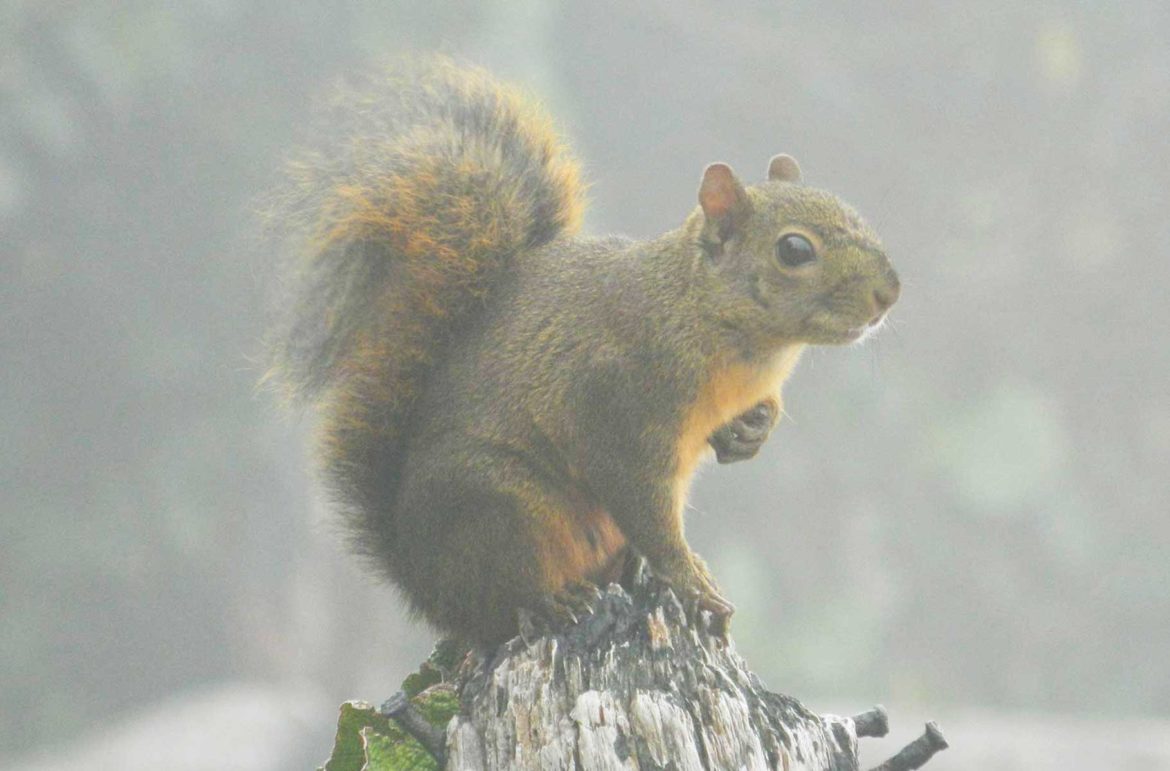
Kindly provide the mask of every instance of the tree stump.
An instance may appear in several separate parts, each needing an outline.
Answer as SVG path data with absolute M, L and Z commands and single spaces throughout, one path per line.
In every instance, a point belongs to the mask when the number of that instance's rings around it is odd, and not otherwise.
M 533 628 L 492 652 L 470 652 L 456 672 L 410 699 L 400 693 L 381 710 L 439 760 L 429 767 L 463 771 L 530 769 L 600 770 L 665 769 L 688 771 L 735 769 L 770 769 L 820 771 L 857 771 L 859 736 L 884 736 L 887 722 L 881 707 L 853 718 L 814 714 L 793 698 L 768 691 L 735 652 L 732 642 L 708 630 L 705 616 L 687 610 L 670 587 L 643 572 L 626 590 L 614 583 L 602 591 L 591 612 L 572 626 L 539 634 Z M 917 768 L 946 743 L 932 723 L 925 735 L 879 768 L 883 771 Z M 416 761 L 380 764 L 368 755 L 364 769 L 421 768 Z M 427 707 L 436 696 L 447 699 L 456 715 L 437 715 Z M 373 746 L 376 727 L 363 729 L 362 747 Z M 328 771 L 345 768 L 331 760 Z

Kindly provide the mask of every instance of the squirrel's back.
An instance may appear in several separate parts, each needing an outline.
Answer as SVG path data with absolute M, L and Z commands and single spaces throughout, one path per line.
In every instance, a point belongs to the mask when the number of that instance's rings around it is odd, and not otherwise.
M 578 168 L 542 111 L 515 89 L 497 82 L 481 70 L 460 67 L 442 58 L 402 63 L 348 86 L 324 109 L 314 143 L 289 164 L 287 182 L 273 198 L 271 229 L 287 238 L 284 309 L 270 339 L 271 379 L 280 383 L 291 397 L 316 404 L 320 410 L 319 443 L 325 481 L 349 520 L 355 547 L 393 577 L 394 568 L 383 561 L 395 538 L 395 500 L 414 407 L 459 327 L 472 323 L 514 254 L 539 247 L 578 228 L 584 204 Z

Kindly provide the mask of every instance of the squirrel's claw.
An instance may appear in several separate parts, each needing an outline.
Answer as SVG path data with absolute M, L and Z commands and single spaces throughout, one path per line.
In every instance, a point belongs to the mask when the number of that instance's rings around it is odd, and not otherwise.
M 577 623 L 577 616 L 567 607 L 550 598 L 532 608 L 522 607 L 517 610 L 519 635 L 526 645 L 530 645 L 538 639 Z
M 600 600 L 602 596 L 600 589 L 594 584 L 587 582 L 577 582 L 565 586 L 559 593 L 554 596 L 553 601 L 558 603 L 568 608 L 579 618 L 585 615 L 591 615 L 594 611 L 596 602 Z
M 776 413 L 775 408 L 770 402 L 765 401 L 748 410 L 717 430 L 707 441 L 714 448 L 718 463 L 725 464 L 749 459 L 755 456 L 768 437 L 775 422 Z
M 706 627 L 714 634 L 726 639 L 731 617 L 735 611 L 735 606 L 721 594 L 705 562 L 696 554 L 690 553 L 688 558 L 678 565 L 674 571 L 664 570 L 657 574 L 670 585 L 681 602 L 688 623 L 698 629 Z M 709 625 L 703 617 L 703 612 L 710 614 Z
M 716 592 L 708 590 L 694 593 L 690 595 L 684 605 L 688 621 L 699 629 L 704 626 L 703 613 L 710 613 L 709 631 L 716 636 L 726 639 L 729 631 L 730 619 L 735 611 L 734 605 Z
M 581 617 L 594 613 L 595 604 L 601 597 L 601 592 L 594 584 L 584 582 L 566 585 L 561 591 L 543 598 L 533 607 L 518 609 L 518 617 L 520 636 L 528 645 L 537 638 L 563 630 L 578 623 Z
M 700 607 L 711 614 L 710 632 L 726 639 L 730 625 L 730 619 L 735 611 L 734 604 L 717 594 L 701 596 Z

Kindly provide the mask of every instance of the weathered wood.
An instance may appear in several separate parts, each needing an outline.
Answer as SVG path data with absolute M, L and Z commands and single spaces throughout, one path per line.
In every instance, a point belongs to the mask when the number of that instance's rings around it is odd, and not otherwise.
M 858 726 L 854 718 L 813 714 L 793 698 L 768 691 L 734 651 L 734 645 L 707 630 L 702 618 L 687 612 L 669 586 L 643 575 L 629 593 L 614 584 L 607 588 L 581 623 L 526 641 L 518 638 L 490 655 L 471 659 L 454 684 L 460 694 L 461 712 L 447 725 L 446 769 L 465 771 L 493 771 L 505 769 L 572 769 L 591 770 L 673 769 L 689 771 L 712 769 L 805 769 L 809 771 L 857 771 Z M 884 713 L 859 715 L 863 735 L 884 731 Z

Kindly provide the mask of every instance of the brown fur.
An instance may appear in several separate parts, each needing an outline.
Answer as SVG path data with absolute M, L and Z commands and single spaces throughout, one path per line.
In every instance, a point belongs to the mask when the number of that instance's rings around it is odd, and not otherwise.
M 842 342 L 876 316 L 875 292 L 897 295 L 897 280 L 871 230 L 836 197 L 797 184 L 796 162 L 770 165 L 770 181 L 746 188 L 724 164 L 710 168 L 700 189 L 701 205 L 679 229 L 650 242 L 572 239 L 583 200 L 575 166 L 537 109 L 484 74 L 439 61 L 405 66 L 374 81 L 382 91 L 354 91 L 329 115 L 333 123 L 355 123 L 358 131 L 310 153 L 295 167 L 286 197 L 284 227 L 301 244 L 290 318 L 274 342 L 275 369 L 292 389 L 320 406 L 319 446 L 326 480 L 348 518 L 356 548 L 400 588 L 413 608 L 441 629 L 476 642 L 496 642 L 515 633 L 519 608 L 549 608 L 572 583 L 610 579 L 628 547 L 644 555 L 656 572 L 720 617 L 732 612 L 706 567 L 685 542 L 682 519 L 688 487 L 714 433 L 763 400 L 780 405 L 780 389 L 807 343 Z M 804 233 L 819 253 L 809 265 L 789 267 L 777 262 L 777 238 Z

